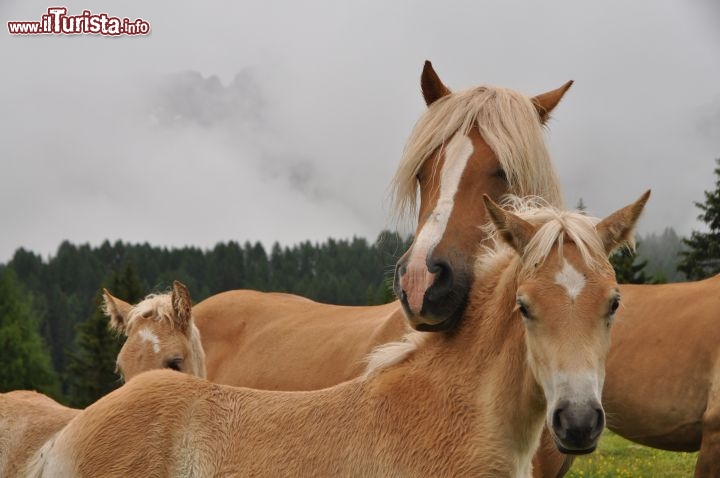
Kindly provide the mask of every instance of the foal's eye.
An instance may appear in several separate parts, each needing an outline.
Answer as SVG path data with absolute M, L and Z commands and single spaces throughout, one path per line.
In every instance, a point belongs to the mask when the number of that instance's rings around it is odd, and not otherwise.
M 524 319 L 530 319 L 530 314 L 527 307 L 522 301 L 518 299 L 517 302 L 517 307 L 520 313 Z
M 613 316 L 619 307 L 620 302 L 620 298 L 618 297 L 613 297 L 615 298 L 611 299 L 610 306 L 610 316 Z
M 175 358 L 168 360 L 166 363 L 166 368 L 168 368 L 177 371 L 181 371 L 181 366 L 183 362 L 183 358 Z

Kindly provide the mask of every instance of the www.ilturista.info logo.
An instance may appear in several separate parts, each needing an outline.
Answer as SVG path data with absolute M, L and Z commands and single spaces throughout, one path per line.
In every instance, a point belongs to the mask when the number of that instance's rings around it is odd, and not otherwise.
M 7 22 L 9 34 L 22 35 L 55 34 L 90 34 L 114 36 L 123 35 L 147 35 L 150 31 L 150 24 L 140 18 L 131 21 L 127 18 L 121 18 L 110 16 L 105 13 L 94 14 L 89 10 L 85 10 L 79 15 L 67 15 L 67 7 L 50 7 L 42 17 L 41 21 L 11 21 Z

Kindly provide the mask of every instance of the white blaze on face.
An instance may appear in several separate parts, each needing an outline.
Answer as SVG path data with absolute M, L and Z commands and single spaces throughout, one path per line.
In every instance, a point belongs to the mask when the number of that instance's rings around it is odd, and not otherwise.
M 407 295 L 410 308 L 413 312 L 419 314 L 421 309 L 425 291 L 433 282 L 435 274 L 428 271 L 426 261 L 429 254 L 442 238 L 448 223 L 454 204 L 454 197 L 458 189 L 461 178 L 468 161 L 474 150 L 472 142 L 468 137 L 460 133 L 456 133 L 445 148 L 445 158 L 440 178 L 439 195 L 437 203 L 416 238 L 406 268 L 406 272 L 401 279 L 401 286 Z
M 571 300 L 575 301 L 585 286 L 586 281 L 584 276 L 565 260 L 564 261 L 563 268 L 555 275 L 555 282 L 565 288 Z
M 561 401 L 574 405 L 582 405 L 590 403 L 600 403 L 601 397 L 601 392 L 604 382 L 604 374 L 602 369 L 596 370 L 587 370 L 570 373 L 558 372 L 552 375 L 549 380 L 544 382 L 544 392 L 547 403 L 547 422 L 550 427 L 552 426 L 553 412 L 559 402 Z
M 138 333 L 141 339 L 144 341 L 151 343 L 153 350 L 156 354 L 160 352 L 160 342 L 158 336 L 152 331 L 146 327 L 141 329 Z

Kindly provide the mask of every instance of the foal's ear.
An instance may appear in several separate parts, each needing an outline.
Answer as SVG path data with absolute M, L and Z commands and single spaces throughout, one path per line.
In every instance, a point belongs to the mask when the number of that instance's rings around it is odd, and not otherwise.
M 442 82 L 434 70 L 430 61 L 426 60 L 424 66 L 421 77 L 421 85 L 423 96 L 428 107 L 437 100 L 442 97 L 450 94 L 451 92 Z
M 549 118 L 552 111 L 560 101 L 568 89 L 572 86 L 573 82 L 572 79 L 559 88 L 533 97 L 531 101 L 533 102 L 540 117 L 541 123 L 545 124 Z
M 501 237 L 505 242 L 511 246 L 522 256 L 526 247 L 536 232 L 536 227 L 512 213 L 504 210 L 484 193 L 483 198 L 487 212 Z
M 176 323 L 184 333 L 188 331 L 191 320 L 191 314 L 192 304 L 189 292 L 186 286 L 178 281 L 173 281 L 171 300 Z
M 606 251 L 609 254 L 623 244 L 627 244 L 634 248 L 634 229 L 638 219 L 642 212 L 646 203 L 650 196 L 651 191 L 647 190 L 637 201 L 613 213 L 597 224 L 596 229 L 602 241 Z
M 103 298 L 104 302 L 102 307 L 104 313 L 108 316 L 110 320 L 109 324 L 110 328 L 116 331 L 124 333 L 126 328 L 128 315 L 133 306 L 128 303 L 112 296 L 107 289 L 103 288 Z

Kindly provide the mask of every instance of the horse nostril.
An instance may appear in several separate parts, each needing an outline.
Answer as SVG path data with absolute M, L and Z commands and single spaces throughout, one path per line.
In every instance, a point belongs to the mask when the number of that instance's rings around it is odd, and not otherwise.
M 605 424 L 605 420 L 604 411 L 600 408 L 595 408 L 596 418 L 595 423 L 592 429 L 591 438 L 596 439 L 602 432 L 604 428 Z
M 438 260 L 428 259 L 427 264 L 428 269 L 431 273 L 440 274 L 446 273 L 450 270 L 450 266 L 448 262 L 443 260 Z
M 561 417 L 561 415 L 564 409 L 562 408 L 556 408 L 554 412 L 553 411 L 552 425 L 553 429 L 557 432 L 563 429 Z
M 431 298 L 436 300 L 443 297 L 452 289 L 454 280 L 452 268 L 448 262 L 443 260 L 428 260 L 427 265 L 429 272 L 435 274 L 434 280 L 432 285 L 427 291 Z

